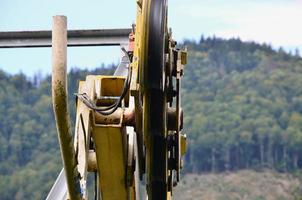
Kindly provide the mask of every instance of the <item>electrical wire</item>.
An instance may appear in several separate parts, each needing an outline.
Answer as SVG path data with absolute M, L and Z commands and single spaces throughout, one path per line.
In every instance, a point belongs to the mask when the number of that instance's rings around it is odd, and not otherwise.
M 103 115 L 109 115 L 115 112 L 118 108 L 124 98 L 129 90 L 131 81 L 132 71 L 132 69 L 129 65 L 128 70 L 128 74 L 126 79 L 124 83 L 123 89 L 121 95 L 112 105 L 105 107 L 100 107 L 96 106 L 96 104 L 90 100 L 86 93 L 80 94 L 75 94 L 78 98 L 80 100 L 89 108 Z M 122 48 L 122 50 L 125 54 L 129 60 L 129 64 L 130 62 L 130 57 L 128 53 L 125 49 L 126 48 Z

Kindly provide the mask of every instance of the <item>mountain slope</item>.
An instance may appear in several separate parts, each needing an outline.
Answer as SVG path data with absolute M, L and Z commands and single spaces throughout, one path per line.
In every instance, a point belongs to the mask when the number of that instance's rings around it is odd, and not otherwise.
M 202 38 L 200 42 L 184 41 L 189 50 L 189 63 L 186 67 L 183 83 L 183 105 L 185 117 L 185 127 L 184 131 L 187 135 L 189 148 L 185 160 L 185 173 L 202 173 L 232 171 L 240 169 L 255 169 L 270 168 L 283 172 L 294 171 L 302 168 L 302 59 L 297 55 L 290 55 L 281 50 L 275 52 L 270 46 L 253 43 L 244 43 L 237 39 L 227 40 L 216 38 Z M 62 165 L 60 156 L 51 103 L 50 88 L 50 77 L 43 78 L 36 76 L 31 80 L 23 74 L 10 75 L 0 71 L 0 192 L 2 200 L 19 199 L 41 199 L 45 198 Z M 110 74 L 114 70 L 113 66 L 92 71 L 74 69 L 69 73 L 69 95 L 77 91 L 77 81 L 84 78 L 86 74 Z M 71 116 L 75 116 L 74 96 L 70 95 Z
M 301 181 L 290 174 L 283 173 L 283 174 L 268 170 L 258 172 L 251 170 L 241 170 L 243 171 L 215 174 L 186 174 L 181 181 L 179 185 L 174 192 L 174 200 L 225 200 L 297 200 L 301 194 L 300 189 Z
M 184 78 L 183 91 L 185 118 L 185 131 L 189 136 L 190 149 L 186 159 L 186 169 L 191 172 L 237 170 L 235 169 L 268 167 L 283 171 L 293 170 L 301 168 L 302 163 L 302 81 L 302 61 L 300 57 L 287 54 L 281 49 L 277 52 L 273 50 L 268 46 L 251 43 L 244 43 L 236 39 L 226 41 L 221 39 L 209 38 L 197 43 L 189 41 L 185 43 L 190 49 L 189 58 L 189 64 L 186 69 Z

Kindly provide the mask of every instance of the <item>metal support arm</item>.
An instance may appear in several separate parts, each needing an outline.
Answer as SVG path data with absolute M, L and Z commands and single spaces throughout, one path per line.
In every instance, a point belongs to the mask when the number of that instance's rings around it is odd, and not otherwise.
M 68 40 L 67 42 L 67 46 L 118 46 L 128 44 L 129 40 L 129 35 L 132 29 L 88 29 L 86 30 L 68 30 L 67 33 Z M 41 47 L 52 47 L 51 42 L 52 32 L 44 30 L 42 31 L 22 31 L 4 32 L 0 32 L 0 48 L 18 48 Z

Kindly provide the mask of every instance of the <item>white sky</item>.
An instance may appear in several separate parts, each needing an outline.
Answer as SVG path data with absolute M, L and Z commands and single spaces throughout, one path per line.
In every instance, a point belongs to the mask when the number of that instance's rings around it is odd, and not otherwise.
M 184 17 L 186 14 L 190 18 L 197 21 L 203 21 L 207 20 L 217 25 L 203 31 L 208 35 L 214 35 L 229 38 L 238 36 L 244 40 L 252 40 L 260 42 L 264 42 L 273 44 L 277 46 L 281 45 L 284 46 L 302 46 L 302 1 L 287 0 L 281 1 L 276 0 L 272 1 L 268 0 L 260 1 L 255 0 L 253 1 L 231 1 L 237 3 L 228 3 L 222 4 L 221 1 L 196 1 L 191 1 L 191 3 L 187 3 L 178 8 Z
M 172 27 L 174 35 L 177 40 L 181 40 L 185 38 L 199 40 L 202 33 L 205 37 L 214 35 L 225 38 L 239 37 L 245 41 L 253 41 L 270 44 L 277 48 L 281 46 L 288 50 L 299 48 L 302 54 L 302 0 L 183 0 L 169 0 L 169 25 Z M 51 16 L 58 14 L 65 14 L 68 18 L 68 26 L 70 29 L 81 28 L 120 28 L 129 27 L 135 20 L 135 0 L 92 0 L 86 1 L 74 0 L 0 0 L 0 31 L 19 30 L 33 30 L 51 29 Z M 22 71 L 28 75 L 32 75 L 40 70 L 43 74 L 51 72 L 51 50 L 39 48 L 37 49 L 0 49 L 0 68 L 11 73 L 15 73 Z M 102 62 L 109 63 L 118 61 L 119 53 L 119 48 L 89 47 L 84 47 L 80 48 L 68 48 L 68 67 L 75 66 L 93 68 L 99 66 Z

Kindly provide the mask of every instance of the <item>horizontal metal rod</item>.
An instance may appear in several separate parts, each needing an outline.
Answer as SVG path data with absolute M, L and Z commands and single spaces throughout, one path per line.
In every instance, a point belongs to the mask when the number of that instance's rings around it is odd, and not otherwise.
M 131 29 L 89 29 L 87 30 L 68 30 L 67 37 L 68 35 L 68 41 L 67 45 L 71 47 L 74 46 L 116 46 L 128 44 L 129 39 L 128 39 Z M 0 48 L 19 48 L 42 47 L 51 47 L 51 31 L 47 31 L 43 30 L 44 31 L 20 31 L 4 32 L 0 32 Z

